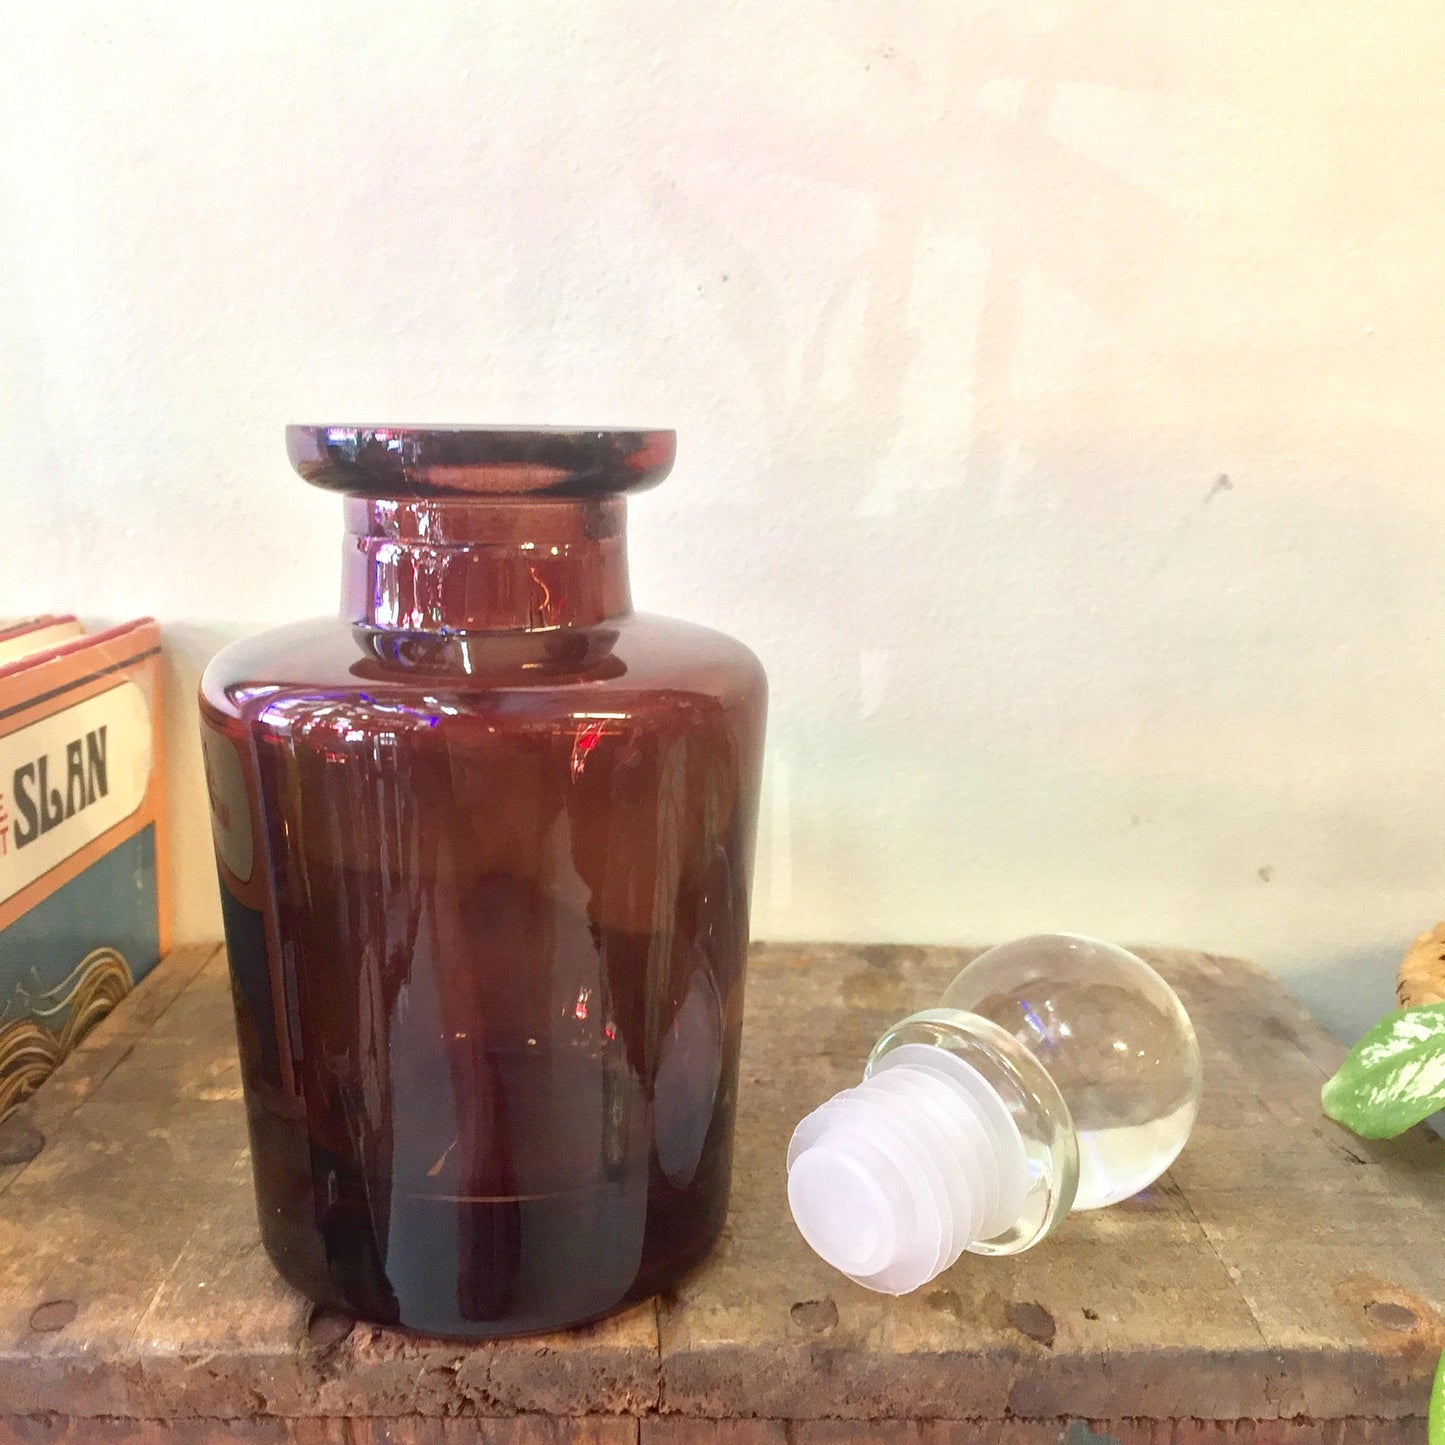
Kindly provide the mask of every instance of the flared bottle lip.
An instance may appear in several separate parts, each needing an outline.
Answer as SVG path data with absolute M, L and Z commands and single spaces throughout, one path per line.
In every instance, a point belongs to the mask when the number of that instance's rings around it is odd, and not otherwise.
M 676 433 L 668 429 L 326 423 L 289 425 L 286 429 L 288 455 L 295 470 L 310 484 L 347 495 L 381 498 L 504 497 L 592 497 L 643 490 L 663 480 L 675 460 Z

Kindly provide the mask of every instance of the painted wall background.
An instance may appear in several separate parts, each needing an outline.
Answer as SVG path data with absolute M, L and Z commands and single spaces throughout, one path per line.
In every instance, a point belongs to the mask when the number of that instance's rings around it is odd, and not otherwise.
M 678 473 L 632 507 L 634 590 L 644 605 L 711 623 L 749 640 L 770 669 L 774 700 L 754 921 L 757 935 L 977 941 L 1050 926 L 1247 953 L 1284 973 L 1332 1027 L 1350 1034 L 1389 1004 L 1392 967 L 1411 934 L 1445 914 L 1445 387 L 1444 29 L 1432 3 L 1037 3 L 597 0 L 26 4 L 0 0 L 0 464 L 7 558 L 0 610 L 78 609 L 93 623 L 153 611 L 167 630 L 178 936 L 213 936 L 219 928 L 191 696 L 208 655 L 233 636 L 335 606 L 340 508 L 289 474 L 280 432 L 287 419 L 593 421 L 676 425 L 682 437 Z

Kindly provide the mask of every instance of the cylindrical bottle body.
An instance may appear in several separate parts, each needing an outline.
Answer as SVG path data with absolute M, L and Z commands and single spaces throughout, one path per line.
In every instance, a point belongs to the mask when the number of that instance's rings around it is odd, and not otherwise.
M 598 1316 L 672 1284 L 716 1239 L 726 1206 L 765 697 L 761 670 L 746 648 L 707 630 L 628 613 L 587 627 L 450 635 L 390 632 L 336 622 L 307 624 L 227 649 L 208 669 L 201 696 L 213 801 L 225 814 L 217 839 L 263 1237 L 281 1272 L 310 1296 L 369 1318 L 438 1333 L 481 1336 L 547 1329 Z

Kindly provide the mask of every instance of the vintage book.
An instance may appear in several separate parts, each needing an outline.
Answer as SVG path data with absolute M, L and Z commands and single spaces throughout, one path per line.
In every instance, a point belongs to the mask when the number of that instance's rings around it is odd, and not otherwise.
M 74 1045 L 165 954 L 169 941 L 164 839 L 160 643 L 158 626 L 148 618 L 89 636 L 67 636 L 75 620 L 50 618 L 32 623 L 36 631 L 60 627 L 54 645 L 0 666 L 0 1120 L 42 1082 Z
M 74 616 L 43 615 L 20 621 L 0 624 L 0 666 L 7 665 L 55 647 L 61 643 L 83 636 L 83 627 Z

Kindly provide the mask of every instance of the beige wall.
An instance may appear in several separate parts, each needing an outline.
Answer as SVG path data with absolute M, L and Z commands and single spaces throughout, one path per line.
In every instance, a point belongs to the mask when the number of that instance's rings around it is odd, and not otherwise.
M 73 606 L 95 621 L 153 610 L 168 628 L 180 933 L 218 928 L 189 700 L 203 660 L 228 637 L 334 605 L 339 511 L 288 475 L 279 436 L 286 419 L 643 421 L 681 430 L 679 473 L 633 509 L 636 594 L 647 605 L 720 625 L 754 644 L 774 679 L 773 731 L 755 909 L 759 934 L 965 940 L 1050 926 L 1247 952 L 1287 973 L 1333 1026 L 1347 1032 L 1387 1005 L 1392 961 L 1410 934 L 1445 913 L 1445 490 L 1444 27 L 1435 3 L 785 3 L 340 3 L 20 5 L 0 0 L 0 481 L 9 527 L 4 613 Z

